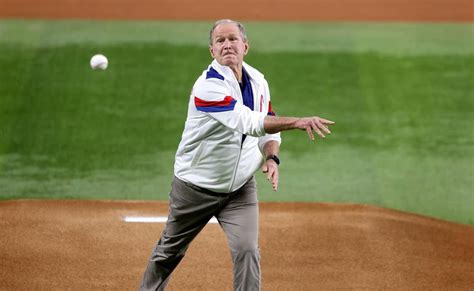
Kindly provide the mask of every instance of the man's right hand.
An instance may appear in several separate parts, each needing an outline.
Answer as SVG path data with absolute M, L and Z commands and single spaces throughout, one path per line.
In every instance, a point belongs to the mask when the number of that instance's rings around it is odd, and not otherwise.
M 321 138 L 325 138 L 325 134 L 323 133 L 330 134 L 331 132 L 327 126 L 335 124 L 335 122 L 315 116 L 314 117 L 310 117 L 298 118 L 298 119 L 295 124 L 295 128 L 301 129 L 306 131 L 311 140 L 315 140 L 314 136 L 313 131 L 317 133 Z
M 315 116 L 311 117 L 305 117 L 301 118 L 291 117 L 266 116 L 264 122 L 264 126 L 265 132 L 271 134 L 286 130 L 299 129 L 306 131 L 311 140 L 315 140 L 314 136 L 313 131 L 317 133 L 321 138 L 326 138 L 324 133 L 329 134 L 331 133 L 328 126 L 335 124 L 335 122 Z

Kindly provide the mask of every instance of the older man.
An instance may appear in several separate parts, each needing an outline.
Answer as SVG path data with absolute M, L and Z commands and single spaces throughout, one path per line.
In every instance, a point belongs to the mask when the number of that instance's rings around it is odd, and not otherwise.
M 294 129 L 305 129 L 310 138 L 314 140 L 313 131 L 323 138 L 325 133 L 330 133 L 328 126 L 334 122 L 317 117 L 296 118 L 292 117 L 276 117 L 272 110 L 268 84 L 261 73 L 243 61 L 244 57 L 249 52 L 249 45 L 243 25 L 235 21 L 224 19 L 216 22 L 210 32 L 210 52 L 214 60 L 198 79 L 194 85 L 188 106 L 188 114 L 182 138 L 176 154 L 173 184 L 169 198 L 170 211 L 165 228 L 148 263 L 140 289 L 145 290 L 164 290 L 172 272 L 184 256 L 189 244 L 211 218 L 215 215 L 226 235 L 231 252 L 234 269 L 234 290 L 260 290 L 260 258 L 258 244 L 258 206 L 256 186 L 254 175 L 261 166 L 275 192 L 278 187 L 278 175 L 280 136 L 279 131 Z

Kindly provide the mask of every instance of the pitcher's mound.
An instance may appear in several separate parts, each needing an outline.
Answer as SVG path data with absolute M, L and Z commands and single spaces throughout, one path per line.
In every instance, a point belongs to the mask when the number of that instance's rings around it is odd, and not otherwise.
M 474 286 L 474 227 L 371 206 L 306 203 L 261 203 L 260 241 L 262 260 L 262 290 L 398 289 L 427 290 L 454 289 L 471 290 Z M 163 229 L 164 223 L 131 223 L 123 221 L 125 217 L 147 217 L 166 216 L 168 206 L 165 202 L 20 200 L 0 202 L 0 289 L 5 290 L 107 290 L 136 290 L 150 254 Z M 218 224 L 209 224 L 191 245 L 187 255 L 174 273 L 168 290 L 231 290 L 232 266 L 224 235 Z

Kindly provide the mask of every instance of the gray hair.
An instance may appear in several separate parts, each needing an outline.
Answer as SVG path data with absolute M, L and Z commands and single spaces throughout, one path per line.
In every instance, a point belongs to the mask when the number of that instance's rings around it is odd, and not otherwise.
M 229 19 L 222 19 L 217 21 L 216 21 L 210 31 L 209 38 L 210 45 L 212 45 L 212 35 L 215 29 L 218 25 L 226 23 L 230 23 L 235 24 L 238 28 L 240 32 L 242 38 L 244 42 L 247 42 L 247 37 L 245 27 L 239 22 Z

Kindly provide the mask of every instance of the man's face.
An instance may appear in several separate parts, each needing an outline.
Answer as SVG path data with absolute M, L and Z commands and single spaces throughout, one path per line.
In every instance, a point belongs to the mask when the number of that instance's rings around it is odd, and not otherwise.
M 212 44 L 209 46 L 210 50 L 211 56 L 217 60 L 219 64 L 228 66 L 233 67 L 241 64 L 245 55 L 247 54 L 249 46 L 247 41 L 243 41 L 240 31 L 235 23 L 224 23 L 217 26 L 214 31 L 212 35 Z

